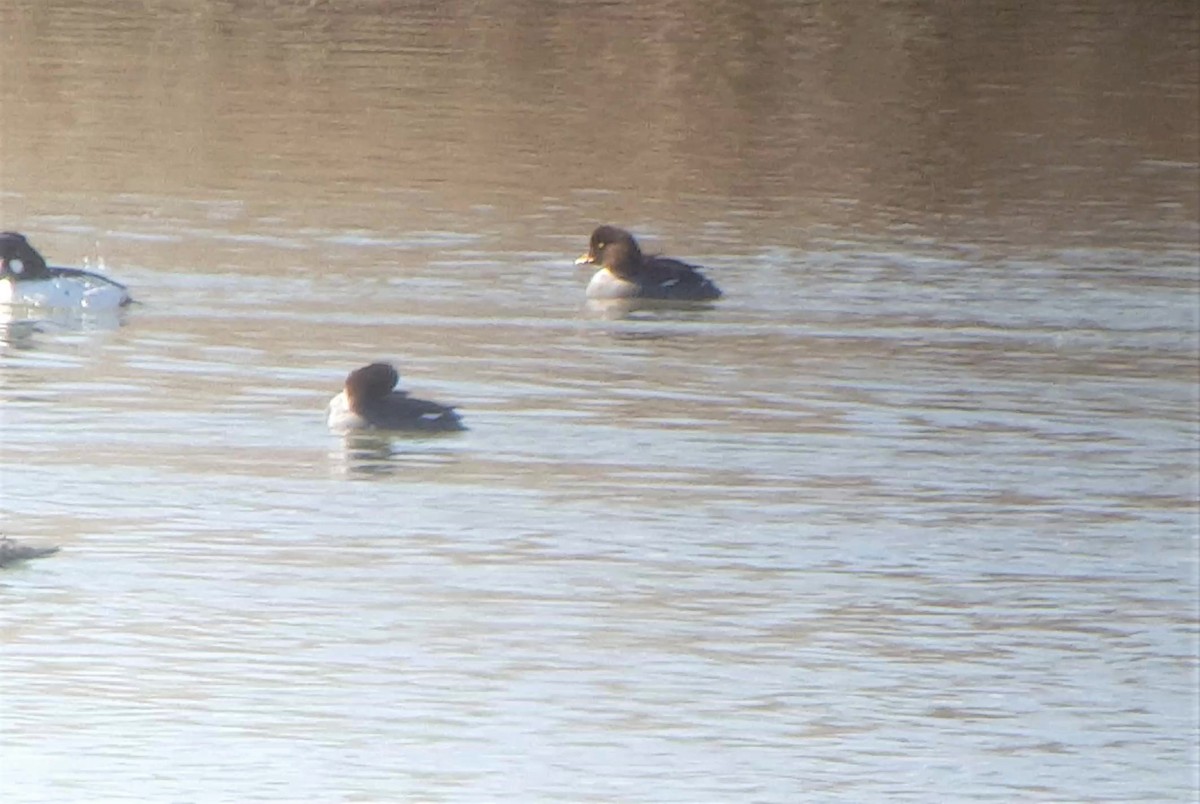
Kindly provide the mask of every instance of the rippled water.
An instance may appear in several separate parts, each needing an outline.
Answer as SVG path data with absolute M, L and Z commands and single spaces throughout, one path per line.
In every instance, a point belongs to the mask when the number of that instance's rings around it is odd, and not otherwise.
M 8 329 L 0 349 L 0 527 L 19 539 L 62 545 L 62 553 L 0 574 L 0 798 L 7 802 L 83 800 L 786 801 L 811 800 L 1193 800 L 1197 792 L 1198 291 L 1196 11 L 1186 2 L 1132 12 L 1119 2 L 1066 3 L 1042 10 L 995 5 L 979 15 L 902 3 L 862 16 L 833 4 L 717 4 L 698 17 L 681 6 L 443 5 L 140 4 L 135 8 L 17 2 L 0 13 L 7 42 L 0 59 L 0 113 L 0 225 L 23 231 L 53 262 L 98 265 L 131 287 L 141 302 L 115 318 L 56 317 Z M 712 308 L 599 315 L 582 305 L 587 275 L 570 264 L 601 220 L 630 226 L 649 248 L 702 263 L 727 295 Z M 393 358 L 412 392 L 459 406 L 470 431 L 449 437 L 340 440 L 326 431 L 322 408 L 351 367 Z

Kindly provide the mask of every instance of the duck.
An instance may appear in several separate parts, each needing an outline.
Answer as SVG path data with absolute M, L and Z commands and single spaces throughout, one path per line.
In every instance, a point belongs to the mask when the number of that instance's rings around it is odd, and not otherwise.
M 56 546 L 49 546 L 41 547 L 22 544 L 4 535 L 0 540 L 0 567 L 23 561 L 47 556 L 58 552 L 60 548 Z
M 714 301 L 722 296 L 721 291 L 693 265 L 671 258 L 643 255 L 635 238 L 626 230 L 610 225 L 602 225 L 595 229 L 590 238 L 588 251 L 575 261 L 576 265 L 596 265 L 600 267 L 589 282 L 586 291 L 587 298 L 594 300 L 632 299 L 636 298 L 696 302 Z
M 466 429 L 454 408 L 411 397 L 404 391 L 395 390 L 400 375 L 391 363 L 376 362 L 351 371 L 345 381 L 343 390 L 332 398 L 327 406 L 327 424 L 332 431 L 340 433 L 375 430 L 424 432 L 428 433 L 462 431 Z
M 78 268 L 50 266 L 22 233 L 6 231 L 0 233 L 0 304 L 94 310 L 114 310 L 131 304 L 133 300 L 128 288 L 115 280 L 101 274 Z

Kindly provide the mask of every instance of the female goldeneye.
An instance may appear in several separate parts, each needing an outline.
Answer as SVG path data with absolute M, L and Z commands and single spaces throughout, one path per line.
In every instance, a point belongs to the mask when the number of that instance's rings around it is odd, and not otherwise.
M 126 287 L 110 278 L 84 269 L 48 266 L 42 256 L 31 246 L 23 235 L 15 232 L 0 232 L 0 304 L 24 305 L 95 310 L 111 310 L 130 304 L 132 299 Z
M 576 264 L 592 264 L 601 266 L 589 283 L 586 294 L 589 299 L 599 300 L 636 298 L 684 301 L 710 301 L 721 297 L 721 291 L 694 266 L 678 260 L 657 256 L 644 256 L 633 236 L 623 229 L 607 225 L 599 227 L 592 233 L 587 253 L 577 259 Z
M 394 390 L 400 375 L 392 365 L 385 363 L 374 363 L 352 371 L 346 378 L 343 391 L 335 396 L 327 405 L 327 424 L 331 430 L 342 433 L 361 430 L 403 430 L 423 432 L 445 432 L 466 430 L 454 408 L 410 397 L 405 392 Z
M 50 555 L 59 551 L 59 547 L 38 547 L 21 544 L 6 536 L 0 538 L 0 567 L 18 562 Z

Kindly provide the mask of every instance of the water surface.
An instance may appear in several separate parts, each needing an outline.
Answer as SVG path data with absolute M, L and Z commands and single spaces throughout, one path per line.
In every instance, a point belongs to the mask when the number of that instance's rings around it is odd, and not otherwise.
M 7 330 L 0 352 L 0 527 L 63 552 L 1 575 L 0 797 L 6 800 L 364 801 L 1194 800 L 1197 790 L 1197 706 L 1198 28 L 1194 4 L 1101 1 L 963 9 L 902 2 L 862 12 L 827 3 L 717 3 L 700 14 L 683 5 L 252 3 L 116 5 L 15 1 L 0 11 L 0 224 L 23 231 L 54 262 L 98 266 L 132 286 L 141 303 L 114 318 L 53 317 Z M 727 296 L 710 308 L 595 315 L 582 305 L 587 275 L 571 266 L 599 222 L 629 226 L 648 248 L 702 263 Z M 321 409 L 350 369 L 379 358 L 397 361 L 406 389 L 460 407 L 470 431 L 447 438 L 343 440 L 326 432 Z

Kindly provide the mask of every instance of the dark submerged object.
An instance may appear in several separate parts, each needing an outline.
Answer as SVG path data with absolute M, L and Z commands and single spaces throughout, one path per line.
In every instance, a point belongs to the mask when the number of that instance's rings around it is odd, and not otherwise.
M 722 295 L 721 291 L 694 266 L 679 260 L 658 256 L 644 256 L 635 239 L 628 231 L 612 226 L 604 225 L 595 229 L 591 236 L 587 253 L 576 260 L 576 264 L 592 264 L 602 266 L 588 285 L 587 294 L 590 299 L 636 298 L 685 301 L 713 301 Z
M 370 429 L 427 432 L 450 432 L 466 430 L 454 408 L 433 402 L 411 397 L 404 391 L 395 390 L 399 377 L 397 370 L 389 363 L 374 363 L 352 371 L 346 378 L 343 392 L 334 398 L 329 405 L 328 424 L 332 429 L 346 431 Z
M 9 279 L 15 283 L 51 280 L 58 277 L 75 278 L 82 278 L 99 283 L 110 285 L 122 291 L 124 295 L 121 306 L 129 305 L 133 301 L 128 289 L 125 285 L 105 275 L 79 268 L 49 266 L 39 252 L 31 245 L 22 233 L 6 231 L 0 233 L 0 280 Z
M 8 537 L 0 537 L 0 567 L 23 561 L 48 556 L 58 552 L 60 548 L 56 546 L 45 547 L 25 545 L 17 542 Z

